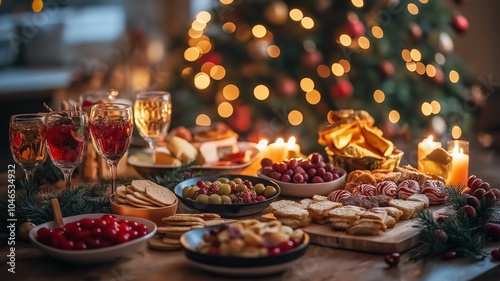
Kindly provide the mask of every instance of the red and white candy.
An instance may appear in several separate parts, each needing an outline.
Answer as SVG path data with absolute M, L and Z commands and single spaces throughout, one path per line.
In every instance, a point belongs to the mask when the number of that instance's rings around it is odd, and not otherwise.
M 328 195 L 328 200 L 335 202 L 341 202 L 345 199 L 352 196 L 352 195 L 349 191 L 345 190 L 335 190 Z
M 382 181 L 377 184 L 376 189 L 378 195 L 383 195 L 394 198 L 397 194 L 397 186 L 394 182 L 390 181 Z
M 359 185 L 353 189 L 352 194 L 354 196 L 375 196 L 376 194 L 376 187 L 370 184 L 361 184 Z
M 401 199 L 406 199 L 412 195 L 417 194 L 421 192 L 420 186 L 418 182 L 414 180 L 405 180 L 399 184 L 397 189 L 398 197 Z
M 426 180 L 422 186 L 422 188 L 421 193 L 426 195 L 429 199 L 429 203 L 430 205 L 434 205 L 443 204 L 446 200 L 446 195 L 441 189 L 444 185 L 445 184 L 441 181 L 437 180 Z

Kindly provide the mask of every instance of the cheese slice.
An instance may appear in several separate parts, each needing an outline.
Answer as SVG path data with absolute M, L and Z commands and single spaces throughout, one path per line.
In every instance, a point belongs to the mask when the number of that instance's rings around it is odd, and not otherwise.
M 226 138 L 226 139 L 211 141 L 204 142 L 200 144 L 198 149 L 200 154 L 199 160 L 200 164 L 214 162 L 218 161 L 225 156 L 229 154 L 234 153 L 239 151 L 237 140 L 236 138 Z

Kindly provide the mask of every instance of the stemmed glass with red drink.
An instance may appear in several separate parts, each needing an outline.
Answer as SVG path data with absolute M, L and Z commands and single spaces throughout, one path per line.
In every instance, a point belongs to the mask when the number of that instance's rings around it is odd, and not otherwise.
M 80 165 L 86 154 L 89 137 L 89 128 L 88 115 L 82 111 L 68 110 L 70 111 L 52 111 L 47 113 L 45 121 L 46 127 L 46 141 L 48 153 L 54 165 L 60 169 L 63 173 L 67 189 L 71 189 L 71 176 L 76 167 Z
M 133 115 L 131 105 L 116 103 L 105 103 L 92 106 L 90 113 L 90 131 L 94 146 L 99 155 L 104 158 L 110 167 L 112 179 L 112 193 L 116 192 L 116 172 L 118 162 L 129 148 L 133 130 Z

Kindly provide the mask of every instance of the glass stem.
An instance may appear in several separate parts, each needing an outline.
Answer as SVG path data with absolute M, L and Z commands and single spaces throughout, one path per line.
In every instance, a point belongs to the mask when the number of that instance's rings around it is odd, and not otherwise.
M 25 171 L 25 175 L 27 183 L 27 184 L 31 184 L 32 181 L 33 183 L 34 177 L 34 170 L 27 170 L 27 168 Z
M 66 186 L 66 190 L 70 190 L 71 188 L 71 177 L 73 170 L 69 170 L 71 171 L 63 172 L 63 173 Z
M 154 165 L 156 162 L 156 141 L 152 139 L 149 139 L 148 142 L 151 152 L 152 156 L 152 164 Z
M 109 163 L 111 178 L 112 176 L 112 185 L 111 194 L 114 194 L 116 190 L 116 181 L 117 167 L 117 163 Z

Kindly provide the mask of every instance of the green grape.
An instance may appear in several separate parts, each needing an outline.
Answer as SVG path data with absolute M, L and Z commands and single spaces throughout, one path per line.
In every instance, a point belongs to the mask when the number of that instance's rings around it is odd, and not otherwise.
M 209 202 L 209 196 L 204 194 L 201 194 L 196 197 L 196 202 L 202 204 L 208 204 Z
M 189 197 L 189 192 L 192 187 L 191 186 L 187 186 L 183 188 L 182 191 L 182 197 L 187 198 Z
M 272 186 L 266 186 L 265 190 L 264 191 L 264 196 L 267 198 L 269 198 L 277 194 L 277 190 Z
M 231 188 L 229 184 L 225 183 L 224 183 L 220 185 L 219 188 L 218 194 L 221 195 L 227 195 L 231 193 Z
M 230 180 L 228 178 L 224 177 L 220 177 L 216 179 L 218 180 L 216 181 L 220 181 L 221 183 L 225 183 L 225 184 L 229 183 Z
M 237 184 L 239 184 L 243 182 L 244 181 L 240 178 L 234 178 L 233 181 Z
M 195 192 L 199 190 L 200 188 L 198 186 L 195 186 L 191 187 L 188 193 L 187 199 L 188 198 L 195 199 Z
M 222 195 L 220 196 L 222 203 L 227 203 L 225 204 L 229 203 L 232 203 L 231 198 L 227 195 Z
M 259 183 L 255 185 L 255 191 L 257 195 L 263 195 L 265 190 L 265 186 L 261 183 Z
M 214 204 L 221 204 L 222 202 L 222 197 L 217 194 L 211 194 L 209 197 L 209 203 Z
M 236 185 L 236 192 L 243 192 L 248 191 L 248 189 L 246 185 L 242 183 L 240 183 Z

